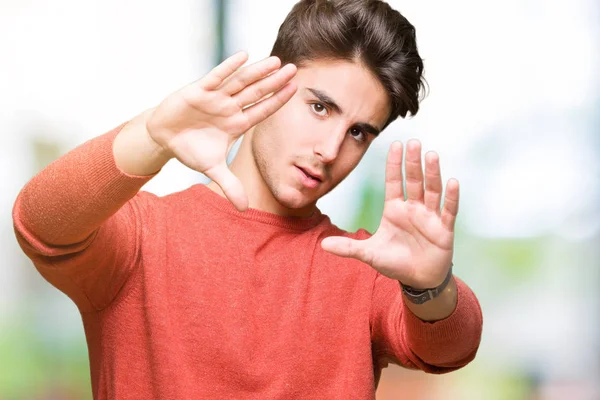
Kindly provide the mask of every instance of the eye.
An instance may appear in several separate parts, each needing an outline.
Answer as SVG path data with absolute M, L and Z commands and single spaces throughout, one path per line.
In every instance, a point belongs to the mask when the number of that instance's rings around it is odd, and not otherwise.
M 322 104 L 320 103 L 313 103 L 310 105 L 313 112 L 319 116 L 324 117 L 328 115 L 328 111 L 326 107 Z
M 351 128 L 349 131 L 349 132 L 355 140 L 356 140 L 361 143 L 366 142 L 367 138 L 367 134 L 359 129 L 357 128 Z

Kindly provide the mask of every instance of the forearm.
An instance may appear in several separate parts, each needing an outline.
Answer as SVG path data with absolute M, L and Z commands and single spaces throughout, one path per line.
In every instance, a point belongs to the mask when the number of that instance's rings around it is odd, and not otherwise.
M 406 295 L 403 295 L 403 299 L 408 309 L 421 320 L 431 322 L 441 320 L 446 318 L 452 314 L 456 308 L 457 304 L 457 287 L 454 278 L 451 278 L 448 284 L 438 296 L 422 304 L 415 304 L 408 299 Z
M 13 209 L 13 220 L 17 236 L 35 248 L 42 248 L 46 246 L 65 246 L 81 242 L 86 239 L 110 217 L 129 201 L 152 176 L 136 176 L 125 173 L 116 166 L 113 151 L 113 143 L 122 127 L 118 127 L 110 132 L 92 139 L 72 150 L 49 165 L 29 181 L 19 194 Z

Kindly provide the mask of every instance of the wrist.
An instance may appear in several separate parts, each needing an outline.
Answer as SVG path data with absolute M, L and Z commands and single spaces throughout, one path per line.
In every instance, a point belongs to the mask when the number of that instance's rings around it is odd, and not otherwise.
M 145 111 L 138 116 L 139 120 L 140 131 L 143 132 L 145 138 L 147 143 L 153 150 L 153 154 L 155 154 L 157 158 L 167 161 L 175 157 L 173 153 L 167 148 L 159 143 L 150 132 L 148 125 L 148 122 L 154 112 L 156 108 L 152 108 Z
M 422 304 L 431 300 L 441 295 L 443 291 L 448 285 L 452 279 L 453 274 L 452 270 L 453 264 L 451 263 L 450 267 L 444 280 L 441 284 L 435 287 L 427 288 L 416 288 L 406 285 L 399 281 L 403 293 L 406 298 L 411 302 L 415 304 Z
M 456 280 L 453 275 L 452 276 L 448 284 L 441 292 L 439 296 L 429 301 L 419 304 L 414 303 L 408 299 L 406 295 L 403 295 L 403 302 L 406 308 L 414 315 L 422 321 L 433 322 L 448 318 L 455 310 L 458 304 L 458 289 Z
M 126 124 L 116 136 L 113 145 L 113 153 L 117 167 L 123 172 L 130 175 L 139 176 L 150 176 L 156 173 L 173 157 L 151 137 L 146 128 L 146 121 L 149 111 L 146 111 L 133 119 Z

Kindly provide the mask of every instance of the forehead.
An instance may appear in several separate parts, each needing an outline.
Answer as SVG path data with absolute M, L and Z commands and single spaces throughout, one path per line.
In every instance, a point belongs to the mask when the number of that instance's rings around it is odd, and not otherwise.
M 316 89 L 325 93 L 335 101 L 344 112 L 344 116 L 359 122 L 367 122 L 381 128 L 387 120 L 390 110 L 389 96 L 381 83 L 367 67 L 360 63 L 341 60 L 320 60 L 306 62 L 301 65 L 294 79 L 298 86 L 298 93 L 306 95 L 308 88 Z

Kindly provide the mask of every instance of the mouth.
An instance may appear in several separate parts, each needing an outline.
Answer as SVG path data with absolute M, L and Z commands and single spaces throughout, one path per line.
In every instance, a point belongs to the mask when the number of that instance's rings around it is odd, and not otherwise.
M 298 172 L 298 176 L 299 180 L 303 186 L 310 189 L 314 189 L 318 187 L 322 183 L 321 176 L 312 171 L 310 172 L 303 168 L 296 166 Z

